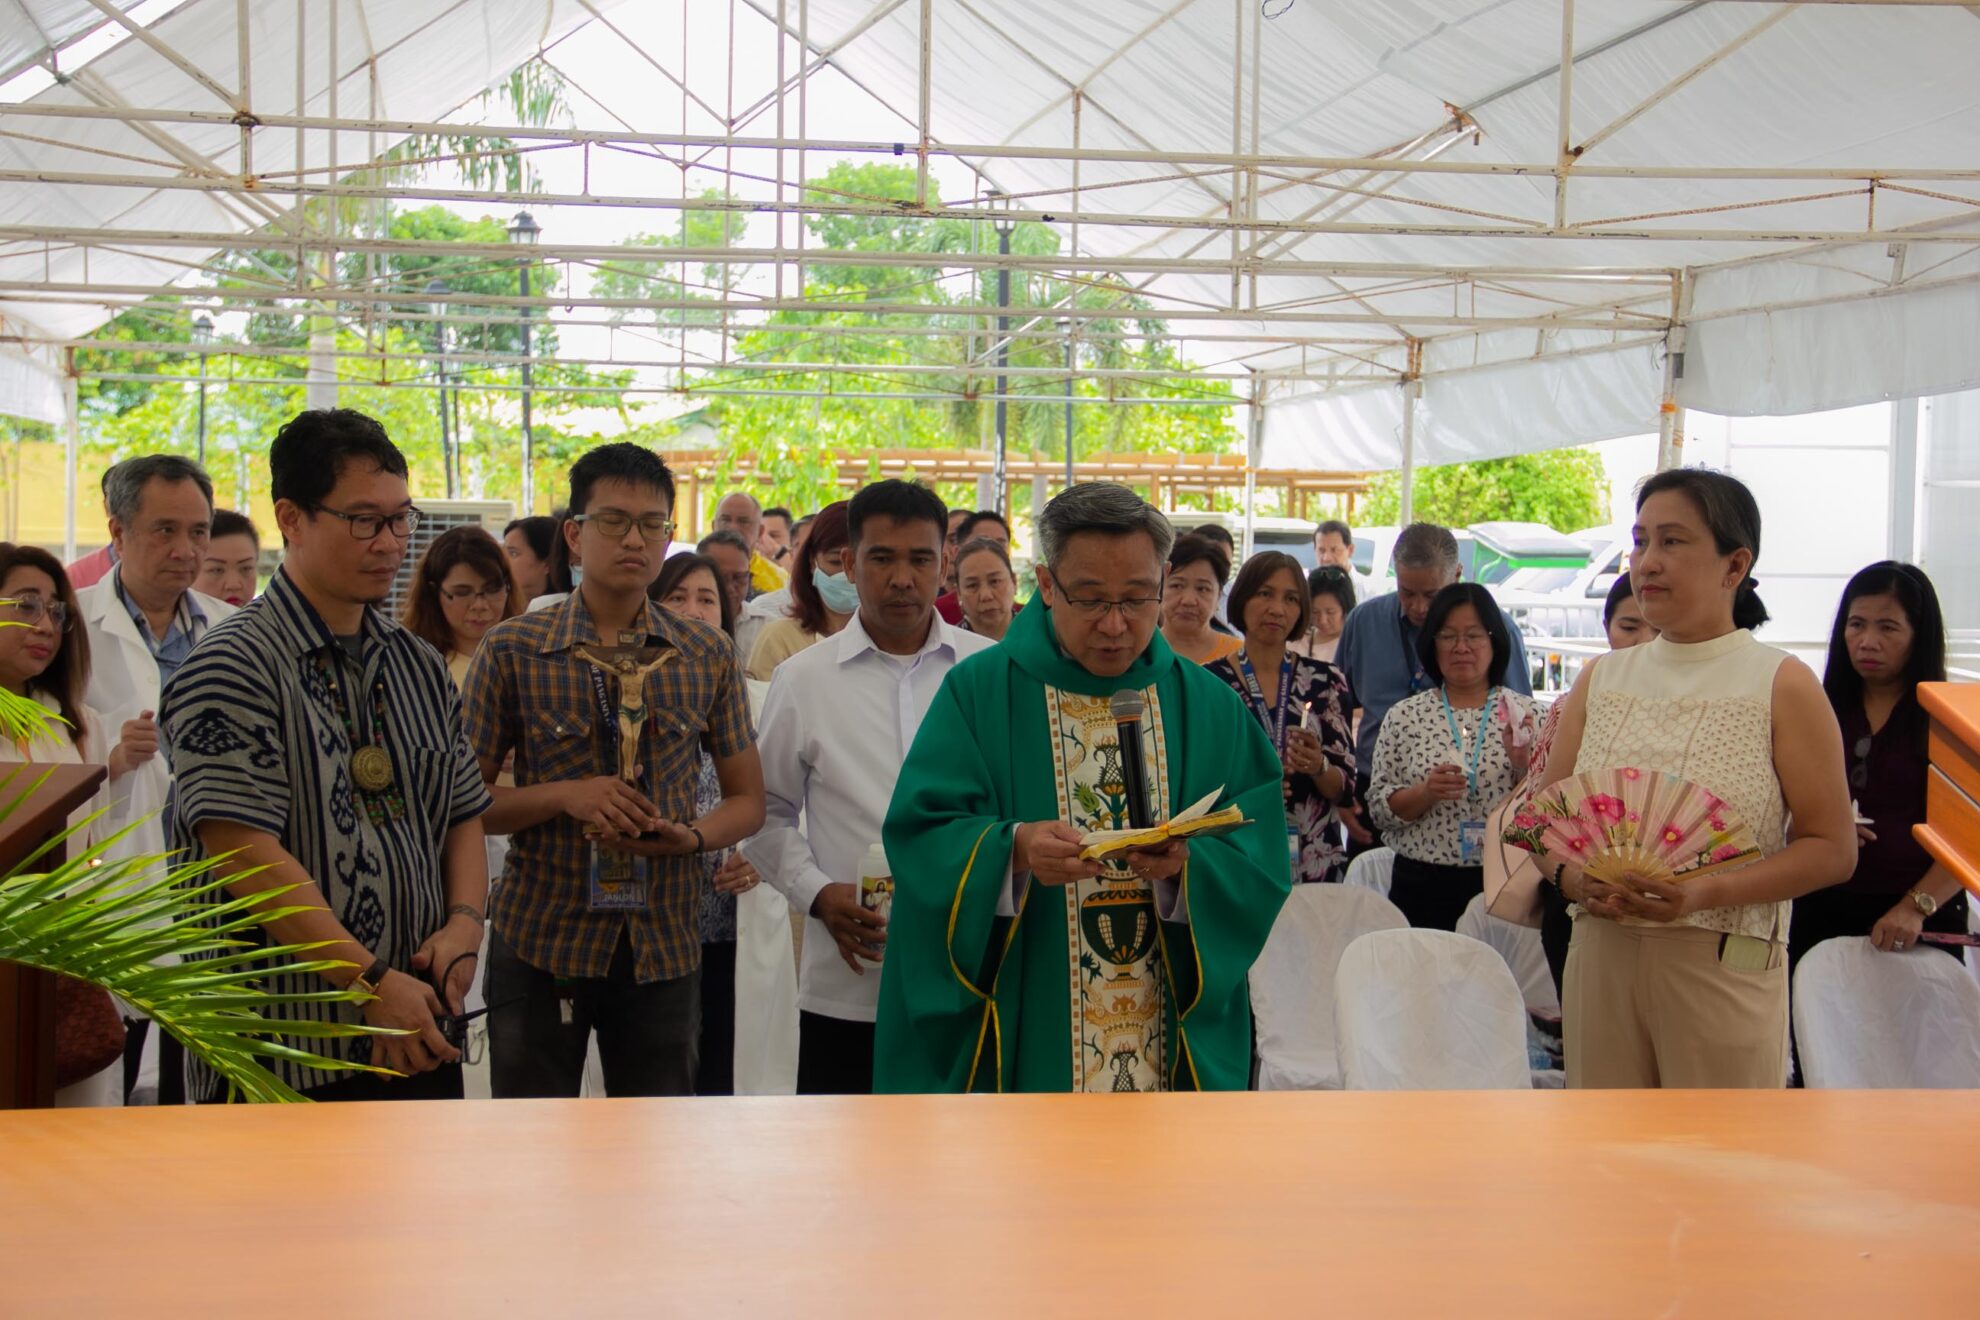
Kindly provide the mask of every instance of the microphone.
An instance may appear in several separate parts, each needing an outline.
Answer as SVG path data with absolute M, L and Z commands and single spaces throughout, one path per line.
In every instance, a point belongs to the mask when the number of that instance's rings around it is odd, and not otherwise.
M 1146 712 L 1146 702 L 1140 690 L 1124 689 L 1115 693 L 1110 701 L 1110 711 L 1116 721 L 1129 823 L 1133 829 L 1147 829 L 1153 826 L 1148 778 L 1141 735 L 1141 722 Z

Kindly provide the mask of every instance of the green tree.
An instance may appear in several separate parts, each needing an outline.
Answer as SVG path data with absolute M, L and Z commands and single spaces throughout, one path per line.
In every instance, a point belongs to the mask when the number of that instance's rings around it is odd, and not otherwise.
M 911 305 L 903 313 L 779 311 L 739 337 L 735 354 L 758 364 L 790 362 L 790 374 L 734 369 L 713 371 L 688 389 L 749 390 L 750 396 L 712 394 L 693 418 L 722 432 L 727 456 L 752 455 L 777 501 L 814 508 L 841 495 L 833 455 L 881 449 L 988 449 L 994 444 L 996 321 L 980 309 L 998 304 L 997 273 L 948 264 L 953 255 L 997 251 L 997 236 L 983 223 L 924 214 L 912 207 L 916 176 L 911 166 L 840 163 L 808 186 L 807 200 L 893 203 L 895 211 L 870 215 L 814 215 L 805 222 L 818 250 L 925 254 L 926 258 L 888 267 L 807 262 L 803 297 L 820 303 Z M 1061 279 L 1019 270 L 1011 274 L 1010 305 L 1114 313 L 1080 320 L 1075 395 L 1112 404 L 1074 408 L 1073 450 L 1080 457 L 1106 451 L 1228 452 L 1242 441 L 1231 422 L 1229 382 L 1196 378 L 1165 337 L 1166 327 L 1143 298 L 1118 281 Z M 1008 376 L 1007 436 L 1011 454 L 1057 457 L 1065 444 L 1064 383 L 1049 376 Z M 1056 371 L 1065 366 L 1065 346 L 1051 318 L 1021 313 L 1011 317 L 1008 366 Z M 1010 238 L 1014 254 L 1049 257 L 1060 251 L 1060 234 L 1048 224 L 1020 223 Z M 1136 398 L 1200 395 L 1204 407 L 1136 406 Z M 1160 372 L 1154 380 L 1092 376 L 1095 368 Z M 905 393 L 941 393 L 942 401 L 890 398 Z M 651 433 L 660 444 L 677 426 L 661 425 Z M 927 368 L 913 373 L 859 368 L 911 366 Z M 974 491 L 952 493 L 974 502 Z
M 1605 522 L 1611 494 L 1600 456 L 1588 447 L 1420 469 L 1416 474 L 1413 495 L 1413 518 L 1453 527 L 1494 520 L 1538 522 L 1566 533 Z M 1400 473 L 1390 472 L 1374 477 L 1357 519 L 1371 525 L 1392 525 L 1400 520 Z

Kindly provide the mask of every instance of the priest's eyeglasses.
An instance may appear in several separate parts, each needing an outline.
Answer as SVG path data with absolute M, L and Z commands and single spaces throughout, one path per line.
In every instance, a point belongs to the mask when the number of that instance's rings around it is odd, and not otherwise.
M 367 513 L 353 514 L 318 505 L 318 511 L 345 521 L 353 538 L 364 543 L 374 540 L 388 528 L 396 539 L 403 541 L 419 526 L 424 516 L 422 511 L 413 506 L 389 515 Z
M 1062 582 L 1047 570 L 1059 592 L 1061 605 L 1083 618 L 1096 622 L 1104 620 L 1109 613 L 1118 610 L 1123 620 L 1129 622 L 1145 621 L 1159 611 L 1162 602 L 1160 597 L 1145 597 L 1120 600 L 1090 599 L 1075 599 L 1068 594 Z
M 648 542 L 664 541 L 672 536 L 677 524 L 665 515 L 649 515 L 635 519 L 631 515 L 617 511 L 608 510 L 593 514 L 574 515 L 569 520 L 582 525 L 588 523 L 609 539 L 622 540 L 636 521 L 643 537 Z

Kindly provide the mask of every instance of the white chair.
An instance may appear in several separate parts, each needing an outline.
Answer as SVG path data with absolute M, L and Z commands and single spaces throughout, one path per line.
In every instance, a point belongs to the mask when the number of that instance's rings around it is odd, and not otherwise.
M 1360 937 L 1345 951 L 1336 974 L 1336 1041 L 1346 1090 L 1424 1090 L 1531 1089 L 1526 1042 L 1526 1012 L 1518 987 L 1504 961 L 1482 942 L 1444 930 L 1382 930 Z
M 1473 898 L 1456 924 L 1456 932 L 1484 942 L 1503 958 L 1519 986 L 1528 1009 L 1556 1018 L 1561 1017 L 1561 1005 L 1546 958 L 1539 931 L 1492 916 L 1486 911 L 1482 894 Z
M 1344 878 L 1344 884 L 1374 891 L 1386 899 L 1392 886 L 1392 876 L 1395 854 L 1393 849 L 1383 847 L 1370 850 L 1356 857 L 1350 864 Z
M 1366 890 L 1331 884 L 1295 885 L 1249 975 L 1259 1054 L 1258 1090 L 1341 1089 L 1342 1081 L 1335 1048 L 1334 986 L 1336 968 L 1345 948 L 1369 931 L 1405 929 L 1407 920 L 1387 899 Z
M 1916 948 L 1900 953 L 1878 951 L 1863 937 L 1824 940 L 1801 958 L 1793 982 L 1793 1017 L 1802 1073 L 1809 1088 L 1980 1088 L 1980 989 L 1957 961 L 1934 949 Z

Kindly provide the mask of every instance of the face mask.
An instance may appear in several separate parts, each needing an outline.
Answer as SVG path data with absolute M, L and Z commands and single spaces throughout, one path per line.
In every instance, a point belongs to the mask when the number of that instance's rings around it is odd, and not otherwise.
M 852 614 L 857 612 L 859 605 L 859 596 L 856 588 L 844 573 L 827 575 L 822 569 L 814 568 L 813 583 L 819 593 L 826 608 L 837 614 Z
M 581 584 L 583 571 L 581 565 L 574 565 L 569 570 L 573 591 Z

